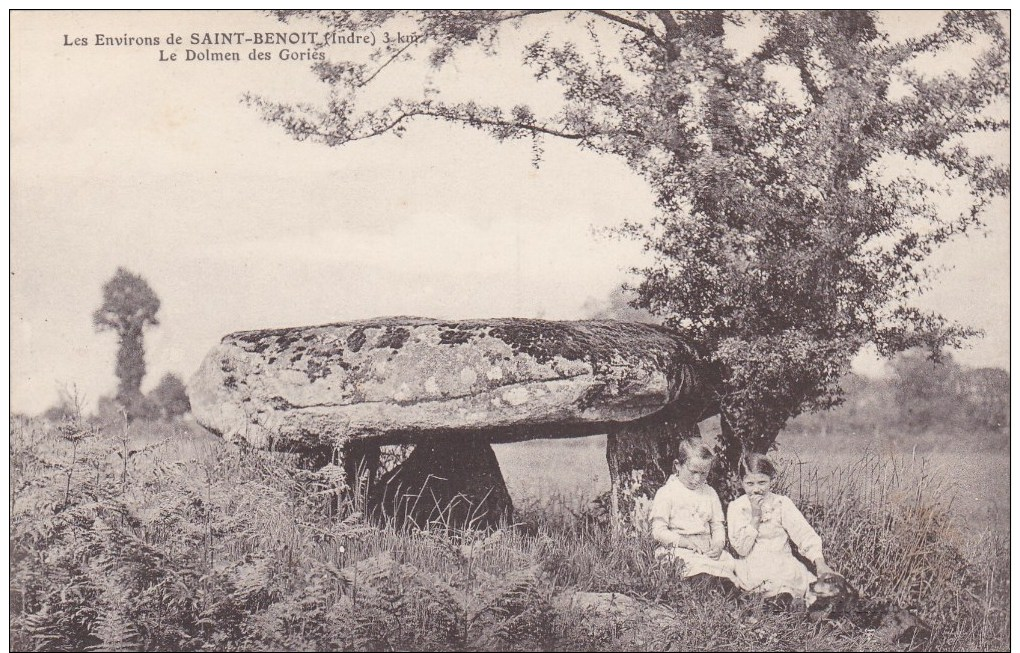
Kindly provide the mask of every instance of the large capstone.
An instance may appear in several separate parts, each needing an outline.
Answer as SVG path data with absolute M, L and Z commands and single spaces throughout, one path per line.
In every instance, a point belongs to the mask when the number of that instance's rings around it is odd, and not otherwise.
M 651 416 L 669 406 L 696 417 L 705 415 L 709 404 L 697 353 L 684 338 L 661 326 L 608 320 L 565 322 L 524 319 L 451 321 L 417 318 L 386 318 L 320 326 L 239 332 L 226 336 L 207 356 L 188 386 L 193 413 L 201 424 L 231 441 L 245 441 L 258 448 L 298 451 L 345 445 L 353 440 L 376 444 L 416 443 L 430 437 L 466 437 L 494 442 L 546 437 L 566 437 L 608 432 L 623 423 Z

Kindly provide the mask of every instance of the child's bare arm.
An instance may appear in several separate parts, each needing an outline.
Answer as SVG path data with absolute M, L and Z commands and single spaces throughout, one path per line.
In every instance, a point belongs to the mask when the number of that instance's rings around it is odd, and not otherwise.
M 725 547 L 726 541 L 726 535 L 724 515 L 721 503 L 716 493 L 711 490 L 712 505 L 711 516 L 709 520 L 710 534 L 710 545 L 706 555 L 714 559 L 718 559 L 721 555 Z
M 657 518 L 652 521 L 652 534 L 655 540 L 666 546 L 686 548 L 701 553 L 707 552 L 709 546 L 709 539 L 707 535 L 689 535 L 679 533 L 670 528 L 665 520 Z
M 709 536 L 702 534 L 697 535 L 678 535 L 678 542 L 676 546 L 692 550 L 699 553 L 707 553 L 711 548 Z
M 717 548 L 721 550 L 725 547 L 726 541 L 725 525 L 721 522 L 714 522 L 712 525 L 712 542 L 713 548 Z

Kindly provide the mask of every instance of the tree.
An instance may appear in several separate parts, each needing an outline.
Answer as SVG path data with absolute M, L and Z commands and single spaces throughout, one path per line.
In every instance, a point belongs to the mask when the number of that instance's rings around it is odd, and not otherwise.
M 1009 373 L 1002 369 L 990 368 L 973 369 L 959 366 L 948 353 L 939 363 L 932 362 L 921 351 L 913 350 L 898 355 L 892 362 L 892 395 L 899 412 L 899 426 L 905 430 L 918 432 L 925 431 L 945 432 L 960 431 L 997 431 L 1009 427 Z
M 964 395 L 966 399 L 966 428 L 976 428 L 1008 432 L 1010 425 L 1010 374 L 1004 370 L 995 368 L 980 368 L 968 371 L 964 374 L 963 383 Z
M 161 303 L 144 278 L 119 267 L 115 274 L 103 287 L 103 304 L 93 315 L 93 323 L 98 332 L 112 330 L 117 334 L 119 346 L 115 371 L 119 381 L 116 399 L 127 409 L 130 416 L 136 416 L 136 409 L 145 403 L 140 389 L 145 373 L 144 346 L 144 328 L 149 325 L 158 325 L 157 314 Z
M 605 300 L 597 301 L 593 298 L 589 298 L 581 308 L 584 316 L 591 319 L 611 319 L 625 321 L 657 324 L 661 321 L 645 310 L 633 307 L 634 295 L 624 287 L 620 286 L 612 290 Z
M 166 373 L 161 379 L 158 385 L 148 395 L 160 418 L 167 420 L 182 416 L 190 412 L 191 408 L 189 399 L 185 385 L 179 377 L 172 373 Z
M 957 426 L 962 420 L 958 419 L 965 410 L 965 400 L 961 381 L 964 373 L 949 354 L 937 363 L 931 360 L 919 349 L 900 354 L 892 360 L 892 393 L 895 404 L 900 408 L 899 427 L 916 432 Z
M 1009 46 L 1005 14 L 980 11 L 946 12 L 932 32 L 892 38 L 880 13 L 863 11 L 576 11 L 556 13 L 490 10 L 437 12 L 277 12 L 282 21 L 311 18 L 337 33 L 380 31 L 402 20 L 427 39 L 381 46 L 369 62 L 322 62 L 313 69 L 332 94 L 327 106 L 292 105 L 250 95 L 248 102 L 295 138 L 336 146 L 386 134 L 400 135 L 417 120 L 440 120 L 484 131 L 499 140 L 532 139 L 538 158 L 544 138 L 566 138 L 585 151 L 621 157 L 653 188 L 659 213 L 651 223 L 624 223 L 619 233 L 641 240 L 653 261 L 641 270 L 635 303 L 702 342 L 717 373 L 724 459 L 731 468 L 743 450 L 768 451 L 786 421 L 802 412 L 832 407 L 842 398 L 839 382 L 856 353 L 870 342 L 885 356 L 921 345 L 934 357 L 976 332 L 911 304 L 935 276 L 928 256 L 948 239 L 983 227 L 982 209 L 1008 189 L 1009 169 L 972 148 L 973 135 L 1008 130 Z M 473 49 L 500 57 L 499 36 L 506 30 L 536 30 L 522 57 L 537 79 L 558 82 L 563 100 L 555 114 L 540 117 L 529 107 L 446 100 L 428 81 L 429 68 L 448 66 L 460 52 Z M 368 91 L 399 66 L 422 76 L 422 95 L 371 104 Z M 951 193 L 963 210 L 949 211 L 946 196 Z

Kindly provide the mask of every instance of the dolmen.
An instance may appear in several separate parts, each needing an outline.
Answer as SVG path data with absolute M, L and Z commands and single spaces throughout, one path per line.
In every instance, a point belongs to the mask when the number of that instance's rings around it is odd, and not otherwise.
M 404 316 L 315 326 L 238 332 L 226 336 L 209 353 L 188 385 L 193 414 L 201 425 L 226 439 L 261 449 L 290 452 L 325 461 L 339 453 L 350 475 L 369 466 L 369 502 L 384 514 L 421 525 L 439 519 L 464 525 L 489 526 L 512 515 L 512 504 L 491 443 L 609 433 L 608 457 L 615 494 L 622 475 L 639 469 L 665 480 L 677 441 L 715 410 L 705 364 L 692 344 L 675 331 L 656 325 L 608 320 L 562 321 L 503 319 L 448 321 Z M 375 480 L 381 445 L 412 444 L 414 449 L 403 463 Z

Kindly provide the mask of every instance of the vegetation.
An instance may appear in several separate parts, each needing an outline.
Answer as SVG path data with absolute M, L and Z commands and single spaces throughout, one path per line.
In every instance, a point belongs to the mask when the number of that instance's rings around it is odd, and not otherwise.
M 921 352 L 911 350 L 891 360 L 891 374 L 884 378 L 869 378 L 851 374 L 842 381 L 846 394 L 846 402 L 833 410 L 800 417 L 789 424 L 787 431 L 835 434 L 844 438 L 855 434 L 886 433 L 938 436 L 942 438 L 965 439 L 971 448 L 981 440 L 986 444 L 979 449 L 1006 451 L 1009 441 L 1010 374 L 1004 370 L 996 368 L 971 368 L 959 365 L 949 355 L 940 363 L 933 363 Z
M 119 267 L 115 274 L 103 287 L 103 302 L 93 315 L 93 324 L 98 331 L 112 330 L 117 334 L 119 347 L 117 355 L 116 372 L 119 382 L 116 398 L 117 402 L 127 410 L 130 417 L 134 418 L 144 411 L 144 398 L 141 392 L 141 383 L 145 375 L 144 342 L 144 327 L 158 324 L 157 314 L 160 307 L 160 301 L 148 284 L 143 278 Z
M 637 304 L 693 336 L 720 371 L 724 459 L 733 465 L 743 449 L 768 450 L 790 417 L 837 404 L 843 395 L 839 382 L 862 347 L 873 343 L 885 356 L 922 345 L 935 357 L 975 332 L 911 304 L 935 276 L 928 256 L 951 238 L 980 229 L 988 202 L 1008 192 L 1008 164 L 980 154 L 980 136 L 1008 129 L 1009 40 L 1005 14 L 980 11 L 947 11 L 932 32 L 893 37 L 878 11 L 493 11 L 277 12 L 282 20 L 315 19 L 332 32 L 403 31 L 428 37 L 381 46 L 367 61 L 320 62 L 314 71 L 332 93 L 328 106 L 316 107 L 253 97 L 249 101 L 295 138 L 336 146 L 411 129 L 418 120 L 437 120 L 480 130 L 499 140 L 531 139 L 537 163 L 546 138 L 566 139 L 593 153 L 621 158 L 652 187 L 659 214 L 651 223 L 625 223 L 619 231 L 642 242 L 653 261 L 639 272 Z M 500 36 L 513 29 L 533 36 L 520 55 L 539 81 L 559 86 L 558 107 L 546 116 L 525 105 L 505 106 L 479 98 L 451 100 L 432 81 L 429 69 L 453 65 L 459 55 L 472 51 L 495 57 L 512 56 L 499 46 Z M 401 89 L 421 89 L 421 95 L 394 95 L 384 81 L 398 69 L 422 82 L 402 84 Z
M 560 136 L 598 153 L 621 156 L 653 186 L 661 213 L 653 224 L 624 226 L 655 256 L 637 289 L 639 307 L 697 336 L 721 371 L 723 452 L 770 447 L 785 421 L 803 410 L 836 403 L 850 358 L 867 342 L 888 354 L 923 344 L 935 355 L 969 331 L 910 308 L 909 299 L 928 280 L 927 255 L 952 236 L 979 227 L 981 207 L 1005 189 L 1005 172 L 966 148 L 966 135 L 1008 126 L 994 111 L 1008 87 L 1007 39 L 998 14 L 949 12 L 936 32 L 892 43 L 873 14 L 865 12 L 756 13 L 766 37 L 747 55 L 730 48 L 727 34 L 745 28 L 746 15 L 724 12 L 557 13 L 555 21 L 582 20 L 583 47 L 540 34 L 524 53 L 539 79 L 555 77 L 565 92 L 562 112 L 542 120 L 527 109 L 397 98 L 377 110 L 356 107 L 359 90 L 412 54 L 411 43 L 389 50 L 376 66 L 321 64 L 316 72 L 337 94 L 324 112 L 254 100 L 295 136 L 335 145 L 399 130 L 415 118 L 435 118 L 485 130 L 500 139 Z M 10 646 L 20 650 L 667 650 L 890 650 L 896 634 L 839 617 L 818 622 L 755 597 L 732 597 L 684 582 L 674 565 L 657 562 L 648 532 L 615 530 L 571 496 L 518 497 L 516 522 L 493 532 L 403 529 L 364 518 L 364 497 L 348 487 L 343 468 L 332 463 L 313 471 L 205 436 L 177 418 L 189 410 L 182 382 L 170 374 L 145 398 L 143 328 L 156 324 L 159 301 L 144 279 L 121 268 L 106 285 L 94 325 L 119 335 L 117 403 L 89 420 L 74 397 L 41 420 L 10 420 Z M 908 643 L 934 650 L 998 650 L 1010 647 L 1009 531 L 978 531 L 971 516 L 952 513 L 952 492 L 922 465 L 867 455 L 835 471 L 791 467 L 781 480 L 825 540 L 827 559 L 872 601 L 905 606 L 931 625 L 930 640 Z M 949 364 L 930 369 L 918 357 L 903 357 L 887 387 L 904 429 L 961 428 L 1008 430 L 1008 378 L 993 370 L 970 372 Z M 491 47 L 500 28 L 522 27 L 536 12 L 411 13 L 428 38 L 426 54 L 431 66 L 446 66 L 461 49 Z M 944 54 L 971 40 L 987 48 L 970 71 L 925 76 L 913 68 L 919 57 Z M 334 31 L 379 27 L 398 13 L 314 13 Z M 966 209 L 949 217 L 937 209 L 935 181 L 952 178 L 969 187 Z M 773 78 L 783 70 L 793 73 L 793 88 Z M 606 311 L 621 311 L 617 295 Z M 563 460 L 549 457 L 563 476 Z
M 518 526 L 491 533 L 408 531 L 366 523 L 356 501 L 337 504 L 346 486 L 333 465 L 310 473 L 188 430 L 183 422 L 95 424 L 78 413 L 58 425 L 12 420 L 10 432 L 11 648 L 19 650 L 622 650 L 721 650 L 886 650 L 885 632 L 859 628 L 844 619 L 814 624 L 798 612 L 777 611 L 755 597 L 736 599 L 695 589 L 677 577 L 675 568 L 655 562 L 650 537 L 623 537 L 579 512 L 575 496 L 518 499 Z M 995 650 L 1009 647 L 1009 534 L 961 532 L 949 514 L 949 497 L 930 474 L 910 474 L 903 464 L 871 457 L 829 475 L 798 470 L 785 478 L 804 492 L 801 507 L 823 535 L 830 562 L 870 596 L 908 606 L 933 626 L 932 650 Z M 616 592 L 615 611 L 569 600 L 579 592 Z
M 191 408 L 185 385 L 179 377 L 172 373 L 166 373 L 155 388 L 149 393 L 148 398 L 154 413 L 153 418 L 166 420 L 182 416 L 190 412 Z

